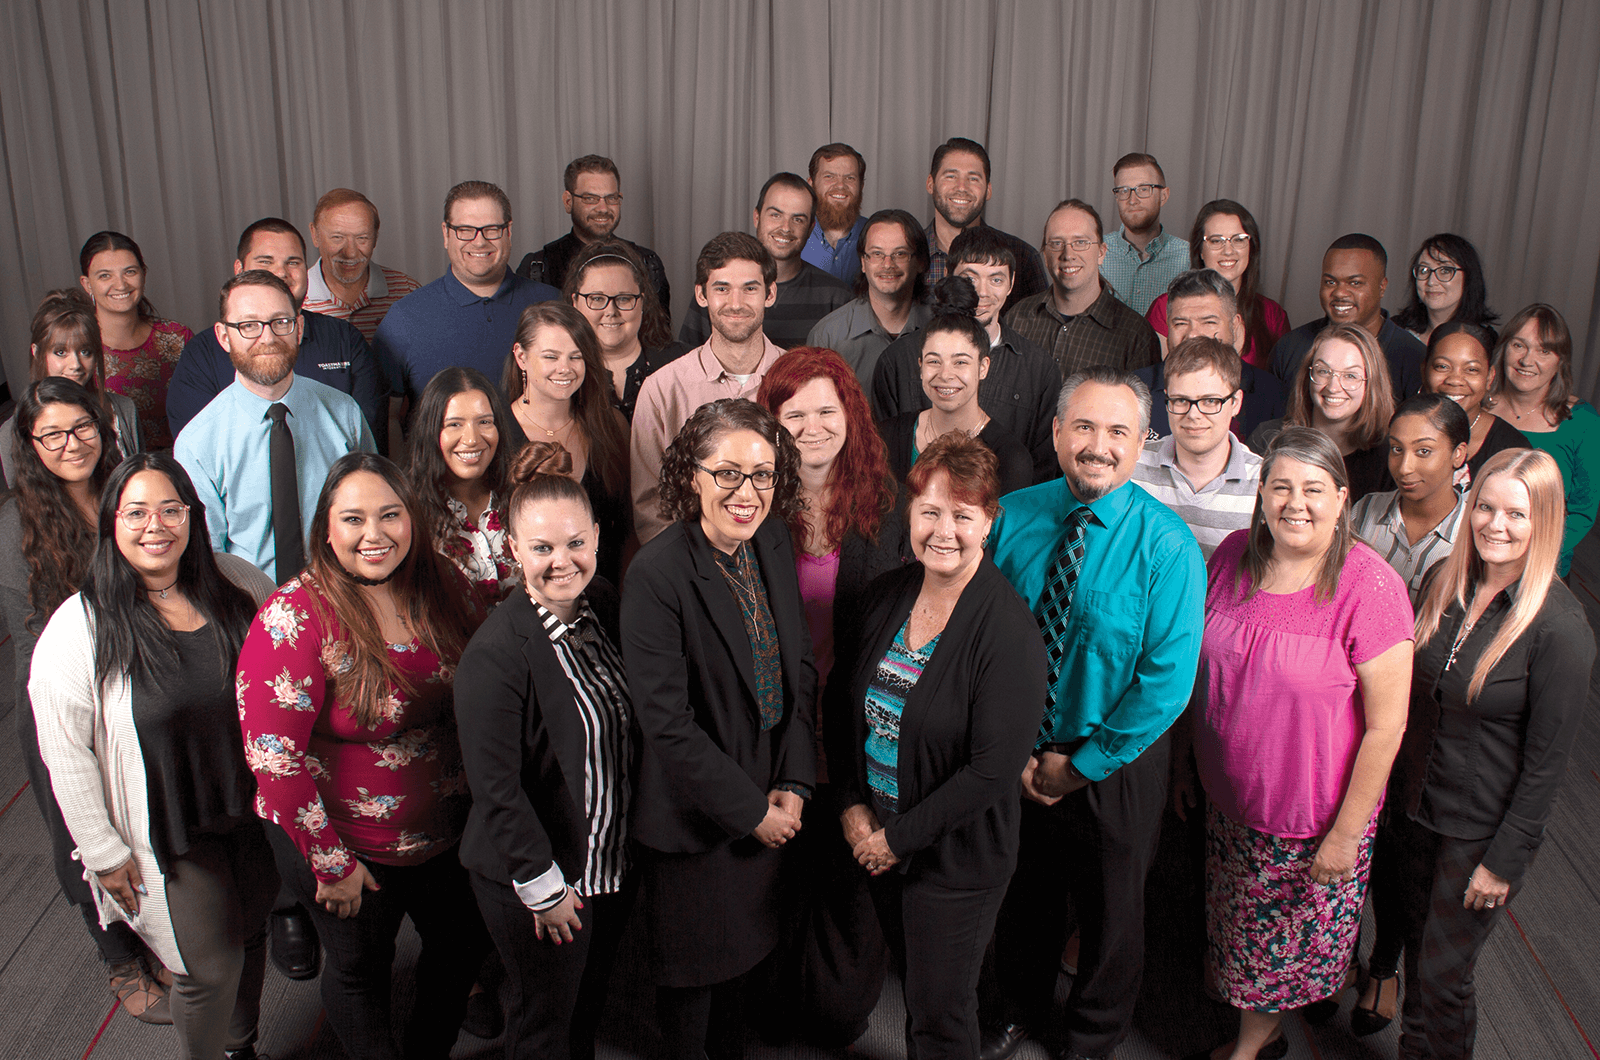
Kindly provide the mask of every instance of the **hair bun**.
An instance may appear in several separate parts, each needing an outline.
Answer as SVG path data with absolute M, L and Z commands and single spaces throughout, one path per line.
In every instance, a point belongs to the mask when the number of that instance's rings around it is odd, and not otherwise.
M 932 303 L 934 316 L 955 315 L 965 315 L 976 316 L 978 301 L 975 285 L 969 277 L 949 275 L 940 280 L 934 287 Z
M 527 442 L 513 459 L 510 474 L 511 482 L 516 485 L 530 482 L 540 475 L 569 477 L 572 469 L 572 458 L 570 452 L 559 443 L 545 441 Z

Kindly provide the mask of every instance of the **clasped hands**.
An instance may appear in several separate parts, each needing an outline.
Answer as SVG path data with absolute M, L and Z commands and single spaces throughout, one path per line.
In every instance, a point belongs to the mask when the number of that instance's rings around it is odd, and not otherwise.
M 1045 806 L 1055 805 L 1063 797 L 1085 787 L 1090 781 L 1073 767 L 1069 756 L 1054 751 L 1040 751 L 1031 756 L 1023 771 L 1021 779 L 1024 796 Z
M 870 809 L 865 804 L 856 804 L 841 813 L 841 823 L 845 840 L 851 847 L 854 858 L 872 875 L 877 876 L 886 872 L 901 861 L 888 846 L 885 832 Z
M 756 839 L 769 848 L 780 848 L 802 828 L 803 799 L 797 793 L 774 789 L 767 794 L 768 809 L 765 816 L 752 832 Z

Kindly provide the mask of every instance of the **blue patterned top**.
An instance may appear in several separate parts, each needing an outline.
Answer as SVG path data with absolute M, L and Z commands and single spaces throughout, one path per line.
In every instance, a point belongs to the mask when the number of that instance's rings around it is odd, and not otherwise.
M 865 745 L 869 787 L 882 807 L 892 812 L 899 812 L 898 793 L 898 747 L 901 718 L 906 698 L 919 680 L 938 643 L 938 634 L 917 650 L 909 649 L 906 640 L 909 616 L 878 665 L 865 695 L 865 712 L 868 729 Z

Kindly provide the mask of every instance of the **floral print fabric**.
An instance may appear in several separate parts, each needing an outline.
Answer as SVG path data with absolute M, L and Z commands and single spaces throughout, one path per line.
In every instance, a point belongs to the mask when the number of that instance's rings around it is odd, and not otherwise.
M 476 520 L 471 517 L 465 505 L 451 496 L 445 499 L 454 521 L 453 531 L 439 543 L 439 551 L 466 576 L 484 612 L 495 606 L 517 585 L 516 565 L 506 544 L 506 533 L 495 495 L 491 494 L 487 507 Z
M 337 881 L 352 871 L 354 855 L 386 865 L 417 865 L 459 840 L 470 803 L 453 714 L 453 670 L 418 641 L 388 647 L 395 666 L 418 691 L 412 695 L 393 685 L 376 728 L 360 725 L 334 694 L 334 678 L 351 665 L 350 646 L 308 571 L 272 595 L 253 622 L 241 651 L 236 688 L 246 759 L 259 784 L 255 812 L 285 829 L 321 881 Z
M 131 350 L 117 350 L 107 346 L 104 350 L 107 390 L 129 397 L 136 409 L 145 446 L 148 451 L 172 448 L 174 439 L 169 426 L 166 408 L 167 389 L 176 364 L 184 346 L 192 336 L 192 331 L 182 324 L 171 320 L 153 320 L 150 335 L 139 348 Z

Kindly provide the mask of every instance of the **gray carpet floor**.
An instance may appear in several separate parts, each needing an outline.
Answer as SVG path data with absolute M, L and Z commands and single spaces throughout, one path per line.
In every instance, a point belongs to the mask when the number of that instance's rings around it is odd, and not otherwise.
M 1595 957 L 1600 948 L 1600 712 L 1591 691 L 1589 711 L 1546 841 L 1524 889 L 1487 944 L 1477 975 L 1480 1018 L 1479 1060 L 1600 1060 L 1600 980 Z M 0 1060 L 128 1060 L 176 1055 L 177 1040 L 171 1028 L 146 1026 L 116 1009 L 77 912 L 65 903 L 48 862 L 48 842 L 13 734 L 10 644 L 0 649 L 0 803 Z M 1196 880 L 1181 829 L 1171 822 L 1150 882 L 1146 979 L 1132 1036 L 1116 1053 L 1119 1060 L 1167 1060 L 1232 1037 L 1230 1011 L 1206 999 L 1199 986 Z M 344 1052 L 326 1024 L 316 982 L 289 982 L 269 967 L 262 1017 L 262 1047 L 274 1059 L 344 1057 Z M 616 972 L 599 1050 L 602 1060 L 659 1055 L 645 973 L 637 944 L 625 947 Z M 1339 1017 L 1316 1029 L 1296 1017 L 1287 1021 L 1291 1059 L 1358 1060 L 1395 1057 L 1395 1027 L 1364 1040 L 1350 1036 L 1347 1019 L 1355 994 L 1346 992 Z M 866 1060 L 895 1060 L 902 1056 L 903 1009 L 896 983 L 887 983 L 867 1033 L 846 1051 Z M 1600 539 L 1592 535 L 1580 547 L 1571 582 L 1595 619 L 1600 616 Z M 407 925 L 395 969 L 396 1013 L 411 1010 L 417 940 Z M 799 1045 L 773 1047 L 753 1040 L 746 1053 L 757 1060 L 807 1060 L 832 1053 Z M 452 1054 L 457 1059 L 501 1057 L 504 1045 L 463 1035 Z M 1026 1042 L 1019 1060 L 1048 1060 L 1044 1048 Z

